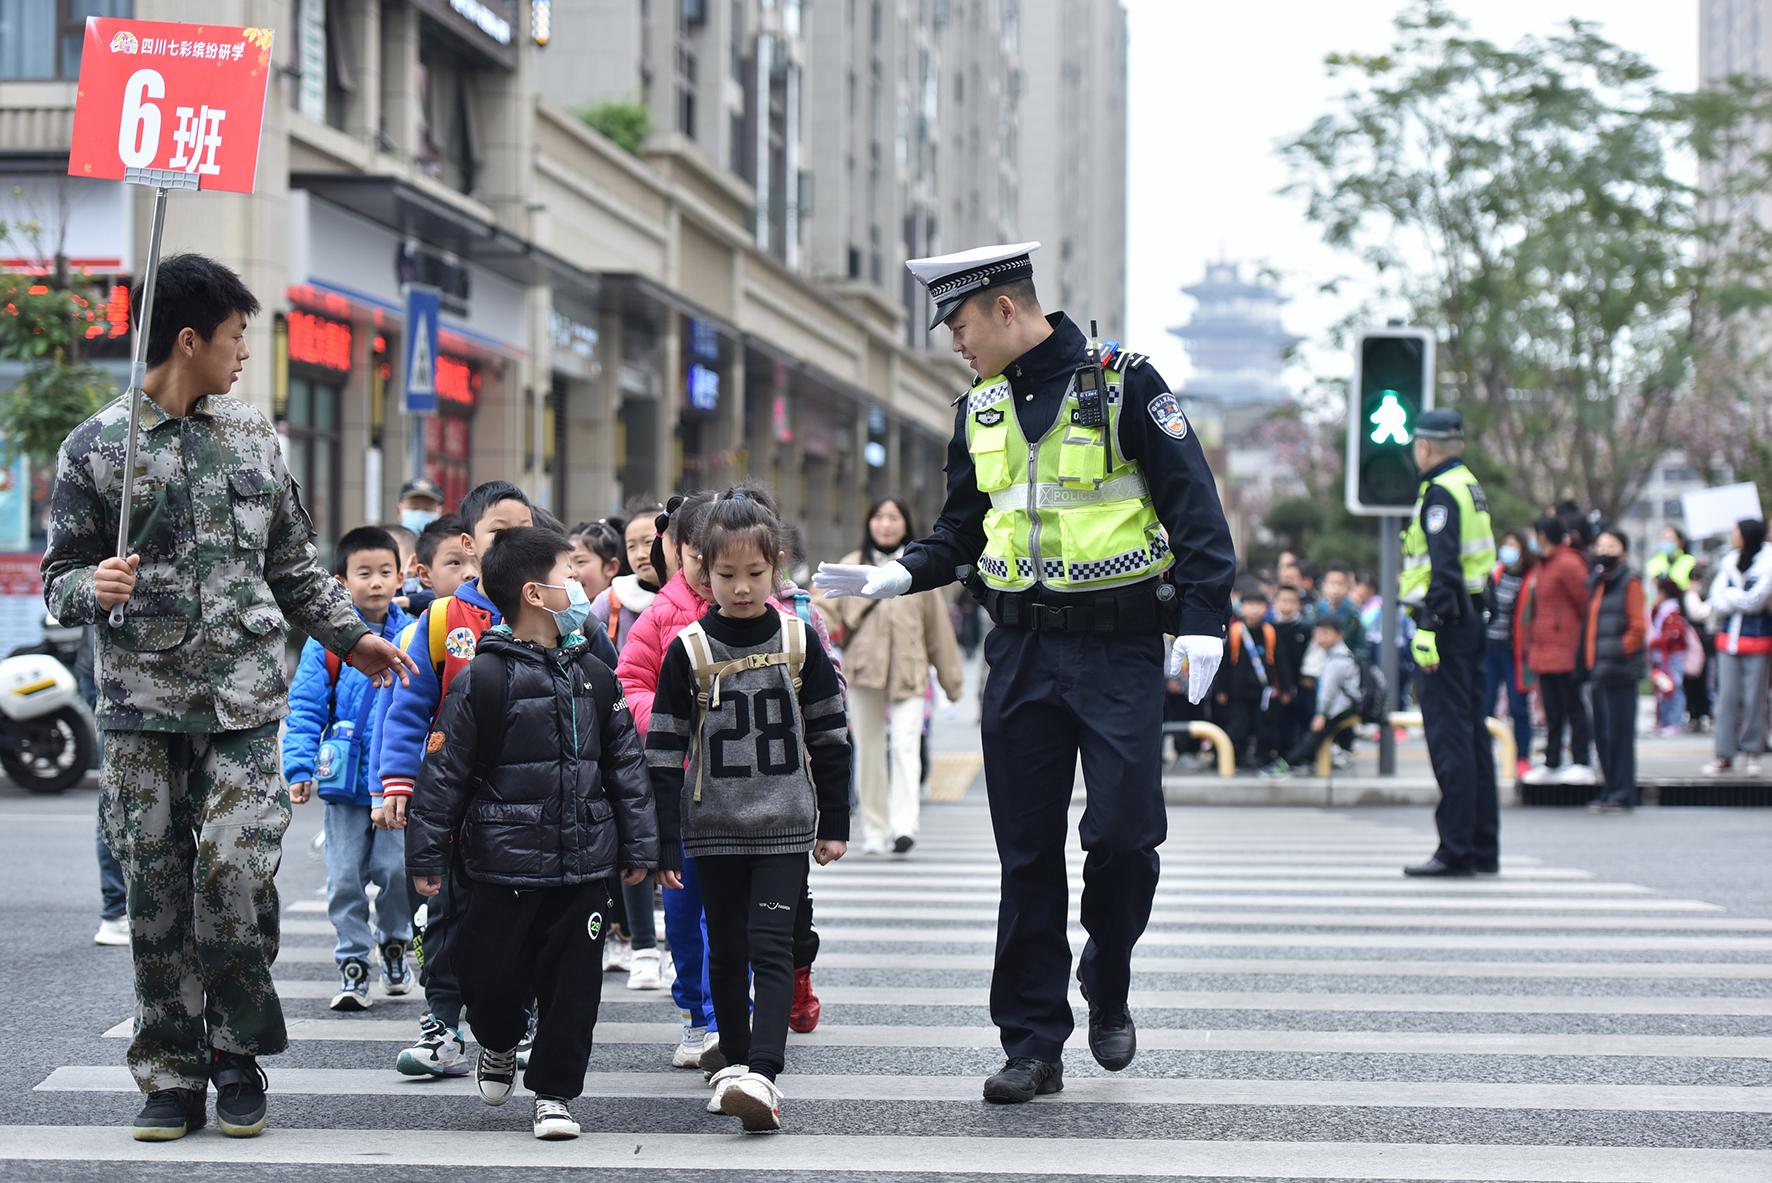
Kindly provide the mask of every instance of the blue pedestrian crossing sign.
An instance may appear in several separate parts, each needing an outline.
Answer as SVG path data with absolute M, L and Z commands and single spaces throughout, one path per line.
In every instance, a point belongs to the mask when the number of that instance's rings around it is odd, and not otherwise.
M 421 285 L 409 285 L 406 293 L 405 316 L 405 347 L 403 357 L 403 409 L 408 414 L 431 414 L 437 410 L 436 369 L 439 339 L 440 298 L 438 288 Z

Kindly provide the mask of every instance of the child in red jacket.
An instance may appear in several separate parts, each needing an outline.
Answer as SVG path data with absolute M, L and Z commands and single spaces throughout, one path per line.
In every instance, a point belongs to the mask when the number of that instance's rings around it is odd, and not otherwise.
M 1664 736 L 1682 735 L 1686 706 L 1683 680 L 1694 671 L 1689 668 L 1689 653 L 1696 648 L 1698 661 L 1702 663 L 1703 651 L 1695 632 L 1685 618 L 1681 607 L 1681 591 L 1671 578 L 1662 575 L 1656 582 L 1656 599 L 1650 626 L 1650 647 L 1652 663 L 1652 680 L 1655 686 L 1658 732 Z

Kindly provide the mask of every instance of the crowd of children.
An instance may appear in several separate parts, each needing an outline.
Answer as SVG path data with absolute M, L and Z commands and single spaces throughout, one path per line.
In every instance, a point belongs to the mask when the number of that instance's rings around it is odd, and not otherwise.
M 671 1064 L 701 1070 L 712 1087 L 708 1111 L 736 1117 L 747 1131 L 778 1130 L 786 1033 L 815 1028 L 820 1010 L 810 973 L 817 952 L 808 869 L 843 856 L 849 833 L 850 765 L 843 679 L 821 615 L 782 572 L 790 542 L 767 490 L 751 485 L 674 497 L 658 511 L 564 528 L 513 484 L 494 480 L 475 489 L 448 515 L 431 487 L 403 489 L 399 526 L 355 528 L 338 542 L 334 569 L 366 623 L 412 656 L 418 676 L 383 690 L 309 641 L 294 677 L 283 760 L 293 802 L 323 801 L 328 914 L 337 932 L 338 1011 L 369 1009 L 375 980 L 386 995 L 422 987 L 427 1010 L 395 1070 L 420 1078 L 474 1074 L 481 1097 L 496 1106 L 510 1099 L 519 1073 L 535 1097 L 532 1130 L 544 1140 L 578 1135 L 569 1104 L 581 1092 L 606 971 L 626 970 L 631 990 L 671 988 L 684 1024 Z M 661 891 L 671 966 L 662 964 L 654 911 Z
M 1330 565 L 1319 588 L 1310 567 L 1283 555 L 1278 571 L 1244 579 L 1235 590 L 1236 608 L 1227 634 L 1225 657 L 1208 700 L 1196 706 L 1186 703 L 1185 678 L 1169 682 L 1166 721 L 1206 720 L 1226 731 L 1239 769 L 1274 778 L 1309 772 L 1325 742 L 1336 744 L 1332 759 L 1336 767 L 1348 766 L 1358 723 L 1375 697 L 1376 641 L 1369 643 L 1364 608 L 1372 592 L 1345 565 Z M 1184 735 L 1175 737 L 1178 758 L 1199 750 L 1199 742 Z

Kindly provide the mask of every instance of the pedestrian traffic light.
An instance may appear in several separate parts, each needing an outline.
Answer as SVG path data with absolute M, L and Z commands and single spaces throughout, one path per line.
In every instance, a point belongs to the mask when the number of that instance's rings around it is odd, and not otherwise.
M 1354 373 L 1348 405 L 1345 499 L 1350 514 L 1373 516 L 1408 514 L 1417 500 L 1419 476 L 1413 458 L 1414 427 L 1420 414 L 1434 406 L 1434 341 L 1427 329 L 1393 327 L 1361 331 L 1356 340 Z

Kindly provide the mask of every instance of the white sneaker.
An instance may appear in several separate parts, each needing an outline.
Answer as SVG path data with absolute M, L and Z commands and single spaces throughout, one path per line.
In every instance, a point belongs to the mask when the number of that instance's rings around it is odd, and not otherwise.
M 633 951 L 633 962 L 626 987 L 631 990 L 657 990 L 661 988 L 661 959 L 657 948 Z
M 1707 776 L 1721 776 L 1730 774 L 1733 770 L 1732 760 L 1714 759 L 1704 764 L 1700 770 L 1701 774 Z
M 1757 777 L 1761 775 L 1762 771 L 1762 765 L 1758 758 L 1753 757 L 1749 757 L 1743 767 L 1743 775 L 1747 777 Z
M 1561 769 L 1557 783 L 1567 786 L 1593 786 L 1597 784 L 1597 778 L 1592 766 L 1585 764 L 1571 764 Z
M 631 946 L 628 939 L 612 931 L 606 937 L 603 952 L 603 973 L 629 971 L 631 956 Z
M 709 1081 L 712 1091 L 707 1107 L 707 1112 L 711 1114 L 719 1114 L 723 1112 L 722 1099 L 728 1087 L 750 1072 L 748 1067 L 743 1065 L 731 1065 L 719 1071 Z
M 102 918 L 98 929 L 93 938 L 93 943 L 100 946 L 125 947 L 131 943 L 129 924 L 126 916 L 116 918 Z
M 754 1133 L 775 1132 L 781 1129 L 780 1111 L 781 1091 L 774 1082 L 757 1073 L 747 1072 L 727 1086 L 721 1097 L 721 1113 L 739 1118 L 745 1131 Z
M 1560 770 L 1540 764 L 1532 766 L 1520 779 L 1522 784 L 1534 786 L 1541 786 L 1550 784 L 1559 783 Z
M 694 1068 L 699 1069 L 701 1056 L 707 1045 L 709 1038 L 706 1028 L 691 1026 L 685 1023 L 683 1038 L 673 1053 L 672 1064 L 674 1068 Z
M 580 1125 L 573 1118 L 566 1102 L 556 1098 L 537 1095 L 534 1100 L 533 1132 L 536 1138 L 542 1140 L 575 1140 L 581 1133 Z
M 401 1051 L 395 1068 L 401 1075 L 412 1076 L 448 1077 L 466 1075 L 470 1068 L 465 1052 L 465 1041 L 460 1031 L 445 1025 L 428 1012 L 421 1021 L 421 1038 L 416 1044 Z

